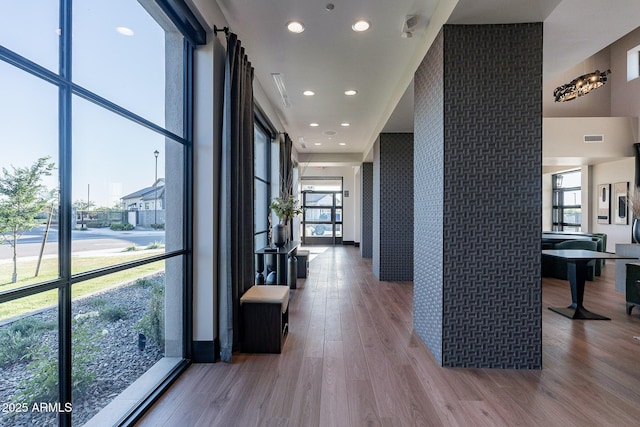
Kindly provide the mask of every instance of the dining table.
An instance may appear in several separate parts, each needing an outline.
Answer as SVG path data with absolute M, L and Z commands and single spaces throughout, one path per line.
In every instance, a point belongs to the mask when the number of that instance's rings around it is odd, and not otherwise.
M 632 257 L 607 252 L 579 249 L 544 249 L 541 254 L 564 259 L 567 261 L 567 276 L 570 284 L 572 300 L 571 304 L 566 307 L 549 307 L 550 310 L 569 318 L 573 319 L 596 320 L 610 320 L 610 318 L 590 311 L 585 308 L 583 302 L 585 285 L 588 269 L 588 263 L 593 260 L 600 259 L 637 259 Z

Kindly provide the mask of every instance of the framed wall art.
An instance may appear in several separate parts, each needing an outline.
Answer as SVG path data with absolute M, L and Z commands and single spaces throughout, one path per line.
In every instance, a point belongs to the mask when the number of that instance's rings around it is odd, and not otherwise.
M 611 184 L 601 184 L 597 186 L 597 198 L 598 202 L 597 207 L 597 223 L 602 224 L 610 224 L 611 220 L 610 214 L 611 200 L 610 201 Z
M 628 224 L 628 196 L 629 182 L 620 182 L 613 185 L 613 206 L 614 214 L 613 218 L 615 224 L 626 225 Z

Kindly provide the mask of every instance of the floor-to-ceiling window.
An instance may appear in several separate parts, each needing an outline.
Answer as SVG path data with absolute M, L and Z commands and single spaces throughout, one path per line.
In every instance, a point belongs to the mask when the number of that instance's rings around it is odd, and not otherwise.
M 580 231 L 582 218 L 581 215 L 581 170 L 575 170 L 552 175 L 553 190 L 552 231 Z
M 254 249 L 259 249 L 269 245 L 269 232 L 270 226 L 269 222 L 270 212 L 269 206 L 271 199 L 271 157 L 272 143 L 269 128 L 257 119 L 254 129 Z
M 104 426 L 125 418 L 185 362 L 188 289 L 190 217 L 190 152 L 189 75 L 192 47 L 157 6 L 168 2 L 124 0 L 32 1 L 0 3 L 0 165 L 0 378 L 0 402 L 7 403 L 0 414 L 0 425 L 81 425 L 92 418 Z

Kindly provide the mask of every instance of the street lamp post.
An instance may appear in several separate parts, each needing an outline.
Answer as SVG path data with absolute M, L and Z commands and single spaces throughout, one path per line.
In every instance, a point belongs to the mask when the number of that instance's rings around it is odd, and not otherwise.
M 155 189 L 154 212 L 154 224 L 153 228 L 157 228 L 157 178 L 157 171 L 158 159 L 159 151 L 155 149 L 154 153 L 155 159 L 155 178 L 154 185 Z

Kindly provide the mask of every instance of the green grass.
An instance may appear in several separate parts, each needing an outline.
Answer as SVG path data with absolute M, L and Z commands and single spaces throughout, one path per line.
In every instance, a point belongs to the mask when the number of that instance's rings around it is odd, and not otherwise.
M 38 277 L 34 277 L 36 265 L 36 260 L 18 261 L 18 283 L 11 284 L 12 263 L 0 263 L 0 292 L 39 283 L 57 278 L 58 274 L 58 260 L 54 258 L 43 259 Z M 72 298 L 76 298 L 156 273 L 164 270 L 164 261 L 158 261 L 146 265 L 96 278 L 73 285 L 72 290 Z M 0 305 L 0 320 L 14 317 L 47 307 L 56 305 L 58 301 L 58 290 L 52 290 L 5 303 Z M 72 273 L 75 274 L 131 261 L 150 256 L 149 252 L 138 251 L 134 252 L 120 253 L 114 256 L 73 257 L 72 262 Z

